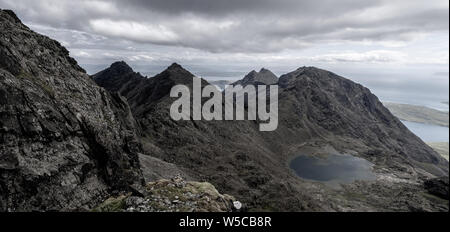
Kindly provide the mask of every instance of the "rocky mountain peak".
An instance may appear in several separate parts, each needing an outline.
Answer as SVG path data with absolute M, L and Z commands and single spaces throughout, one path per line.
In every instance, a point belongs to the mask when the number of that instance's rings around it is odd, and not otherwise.
M 173 63 L 166 69 L 170 70 L 174 70 L 183 69 L 184 71 L 184 68 L 180 65 L 177 63 Z
M 146 79 L 141 74 L 134 72 L 132 68 L 124 61 L 118 61 L 110 65 L 110 67 L 93 75 L 92 77 L 95 82 L 100 86 L 112 92 L 121 92 L 122 96 L 126 93 L 123 91 L 128 91 L 132 90 L 135 86 L 128 86 L 127 83 L 138 83 Z
M 110 68 L 109 68 L 111 72 L 114 72 L 120 75 L 121 74 L 126 74 L 134 72 L 132 68 L 124 61 L 120 61 L 116 62 L 113 62 L 115 63 L 111 64 Z
M 280 87 L 286 88 L 300 82 L 304 85 L 306 85 L 306 83 L 313 84 L 318 86 L 327 84 L 327 81 L 330 81 L 334 79 L 337 79 L 348 83 L 348 85 L 354 85 L 355 83 L 350 83 L 350 81 L 335 74 L 331 72 L 321 69 L 314 67 L 309 67 L 303 66 L 292 72 L 282 75 L 279 79 L 278 83 Z
M 258 72 L 261 73 L 267 73 L 271 72 L 271 71 L 263 67 L 264 68 L 260 68 L 262 69 Z
M 180 65 L 176 63 L 171 64 L 169 67 L 159 74 L 154 77 L 155 81 L 166 81 L 170 80 L 171 81 L 175 84 L 184 84 L 192 82 L 192 78 L 194 75 Z
M 8 15 L 10 16 L 12 22 L 16 23 L 20 23 L 18 24 L 22 23 L 21 21 L 15 13 L 16 12 L 11 11 L 13 10 L 3 9 L 5 10 L 0 9 L 0 11 L 2 11 Z
M 259 74 L 258 73 L 256 70 L 253 70 L 249 72 L 246 76 L 254 78 L 252 77 L 254 77 Z
M 156 79 L 165 78 L 166 78 L 170 79 L 176 83 L 180 84 L 188 82 L 192 82 L 192 78 L 194 75 L 177 63 L 173 63 L 161 73 L 155 76 Z
M 254 70 L 253 70 L 246 75 L 243 79 L 233 83 L 233 85 L 240 84 L 244 86 L 246 85 L 253 84 L 251 85 L 258 84 L 264 84 L 268 85 L 277 83 L 278 79 L 276 75 L 271 72 L 270 70 L 263 68 L 258 72 Z
M 69 54 L 68 50 L 62 46 L 59 42 L 52 40 L 45 36 L 34 33 L 18 19 L 14 12 L 7 10 L 0 10 L 0 25 L 2 33 L 0 39 L 0 66 L 14 75 L 43 72 L 50 73 L 57 73 L 61 70 L 51 63 L 52 59 L 56 56 L 61 58 L 61 64 L 65 67 L 69 67 L 80 72 L 85 72 Z M 24 62 L 25 58 L 31 61 L 27 63 Z M 42 51 L 50 51 L 53 53 L 51 54 Z M 36 49 L 38 48 L 43 48 L 40 50 Z M 23 40 L 25 36 L 27 39 Z

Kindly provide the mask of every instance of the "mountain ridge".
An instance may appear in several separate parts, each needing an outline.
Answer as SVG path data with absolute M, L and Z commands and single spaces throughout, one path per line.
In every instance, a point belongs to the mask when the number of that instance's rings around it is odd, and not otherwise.
M 218 192 L 232 195 L 239 200 L 251 211 L 448 211 L 448 163 L 407 129 L 399 120 L 390 113 L 370 90 L 334 73 L 316 68 L 302 67 L 277 79 L 279 87 L 279 128 L 271 132 L 259 132 L 258 121 L 174 121 L 169 116 L 170 107 L 175 99 L 169 96 L 171 88 L 178 84 L 186 84 L 192 91 L 192 73 L 175 63 L 154 77 L 148 78 L 136 73 L 124 61 L 115 64 L 90 78 L 60 43 L 33 32 L 8 12 L 0 11 L 0 211 L 74 211 L 91 209 L 109 197 L 126 195 L 130 207 L 146 206 L 133 200 L 147 200 L 144 180 L 159 184 L 158 178 L 172 179 L 170 175 L 176 172 L 202 186 L 204 181 L 213 184 Z M 377 178 L 368 182 L 362 180 L 342 185 L 337 190 L 320 183 L 299 178 L 289 167 L 290 161 L 298 155 L 309 155 L 318 158 L 337 153 L 349 155 L 365 159 L 373 164 L 372 172 Z M 202 86 L 209 83 L 202 79 Z
M 391 181 L 415 182 L 435 176 L 448 175 L 448 163 L 413 134 L 396 119 L 367 88 L 327 71 L 312 67 L 301 67 L 295 71 L 281 76 L 277 83 L 280 87 L 280 125 L 276 131 L 264 133 L 258 131 L 254 121 L 211 121 L 172 121 L 168 116 L 168 109 L 173 100 L 166 95 L 153 102 L 148 98 L 137 104 L 133 98 L 127 98 L 131 105 L 138 106 L 133 113 L 140 124 L 149 143 L 148 147 L 157 148 L 151 155 L 176 165 L 194 179 L 213 183 L 223 192 L 227 192 L 242 199 L 249 204 L 250 209 L 295 210 L 339 210 L 334 199 L 321 195 L 322 201 L 315 198 L 316 184 L 303 181 L 291 174 L 286 164 L 298 152 L 311 152 L 320 154 L 329 149 L 352 154 L 373 162 L 379 179 L 391 178 Z M 383 191 L 366 193 L 385 199 L 386 203 L 375 205 L 370 201 L 362 203 L 351 199 L 346 203 L 360 210 L 392 209 L 390 194 L 400 189 L 421 192 L 412 185 L 406 184 L 393 187 L 390 182 L 377 181 L 351 190 L 356 192 L 376 187 Z M 166 85 L 163 92 L 168 94 L 170 86 L 177 84 L 192 84 L 186 81 L 190 75 L 183 78 L 158 79 L 164 83 L 148 82 L 150 86 Z M 396 205 L 397 209 L 406 210 L 407 205 Z M 182 72 L 173 72 L 169 75 L 183 76 Z M 332 190 L 326 189 L 327 194 L 337 194 Z M 290 188 L 290 194 L 280 189 Z M 422 206 L 418 202 L 416 208 L 433 206 Z M 181 82 L 171 82 L 174 80 L 184 80 Z M 291 202 L 303 202 L 295 205 Z M 355 183 L 349 186 L 359 185 Z

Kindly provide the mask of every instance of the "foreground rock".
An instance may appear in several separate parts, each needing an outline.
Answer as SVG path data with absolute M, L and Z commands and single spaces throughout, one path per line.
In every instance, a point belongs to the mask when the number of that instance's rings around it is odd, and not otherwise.
M 218 192 L 212 184 L 204 182 L 187 182 L 178 176 L 169 180 L 161 180 L 148 183 L 141 196 L 131 196 L 131 194 L 122 195 L 115 197 L 111 197 L 93 210 L 95 212 L 229 212 L 241 210 L 235 206 L 240 204 L 234 197 L 227 195 L 223 195 Z
M 59 210 L 65 211 L 91 208 L 112 191 L 128 191 L 143 183 L 138 156 L 140 148 L 135 132 L 135 122 L 130 112 L 127 102 L 117 94 L 111 94 L 95 84 L 73 58 L 69 57 L 69 52 L 56 41 L 32 31 L 22 23 L 12 11 L 0 10 L 0 211 L 36 211 Z

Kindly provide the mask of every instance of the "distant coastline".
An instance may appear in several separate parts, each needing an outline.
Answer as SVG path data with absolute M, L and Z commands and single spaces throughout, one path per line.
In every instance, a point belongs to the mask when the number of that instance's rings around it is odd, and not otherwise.
M 398 118 L 403 121 L 426 124 L 433 126 L 449 127 L 449 113 L 447 112 L 441 111 L 423 106 L 414 105 L 397 103 L 387 102 L 382 103 L 390 110 L 392 114 Z M 438 142 L 432 141 L 425 141 L 429 146 L 443 157 L 449 161 L 449 141 L 442 141 Z M 422 134 L 416 134 L 424 140 L 426 140 L 423 135 L 424 131 Z M 448 105 L 448 100 L 447 102 L 441 102 Z M 415 128 L 408 128 L 413 131 Z M 404 124 L 408 126 L 407 122 Z
M 397 117 L 402 120 L 405 121 L 420 123 L 436 125 L 440 126 L 449 127 L 449 113 L 447 112 L 441 111 L 423 106 L 387 102 L 382 103 Z

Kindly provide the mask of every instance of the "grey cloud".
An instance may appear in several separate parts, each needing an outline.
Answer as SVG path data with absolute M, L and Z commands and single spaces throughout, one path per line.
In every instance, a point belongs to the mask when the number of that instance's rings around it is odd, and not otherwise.
M 215 53 L 232 52 L 241 52 L 264 53 L 281 51 L 285 49 L 299 49 L 314 46 L 326 41 L 410 41 L 418 34 L 439 31 L 448 31 L 448 5 L 441 6 L 442 1 L 394 1 L 380 0 L 366 1 L 344 0 L 339 1 L 329 0 L 311 0 L 307 1 L 289 0 L 229 0 L 225 1 L 201 0 L 149 0 L 109 1 L 98 0 L 94 1 L 83 0 L 79 1 L 59 0 L 18 0 L 14 1 L 0 0 L 0 7 L 14 9 L 24 21 L 56 28 L 81 31 L 87 34 L 76 34 L 81 37 L 90 35 L 107 37 L 98 40 L 95 46 L 106 46 L 115 39 L 121 44 L 127 41 L 134 43 L 194 48 Z M 77 46 L 90 46 L 76 41 L 89 41 L 85 38 L 65 38 Z
M 176 15 L 186 13 L 193 13 L 212 16 L 212 17 L 243 13 L 258 14 L 275 14 L 280 16 L 284 14 L 288 14 L 292 13 L 299 16 L 303 15 L 318 14 L 326 14 L 328 15 L 339 14 L 380 4 L 381 0 L 368 1 L 340 0 L 338 4 L 333 0 L 311 1 L 287 0 L 229 0 L 225 1 L 197 0 L 173 0 L 169 1 L 165 0 L 132 0 L 128 1 L 117 1 L 122 7 L 142 10 L 161 11 L 172 15 Z

